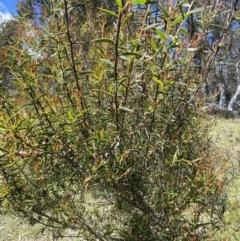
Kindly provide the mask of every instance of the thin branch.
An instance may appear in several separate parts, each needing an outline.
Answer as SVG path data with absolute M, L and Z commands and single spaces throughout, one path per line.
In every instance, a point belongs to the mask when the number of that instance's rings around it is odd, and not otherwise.
M 67 31 L 67 35 L 70 47 L 71 63 L 76 84 L 78 91 L 82 91 L 81 90 L 78 80 L 77 74 L 75 61 L 73 47 L 73 43 L 71 37 L 70 30 L 70 26 L 68 14 L 68 5 L 67 7 L 68 3 L 67 0 L 64 0 L 64 7 L 66 23 Z
M 118 17 L 117 30 L 115 43 L 114 48 L 115 48 L 114 63 L 114 94 L 115 112 L 115 118 L 117 133 L 119 130 L 119 115 L 118 111 L 119 107 L 118 102 L 118 63 L 119 51 L 118 53 L 119 38 L 121 25 L 122 15 L 122 11 L 119 9 Z

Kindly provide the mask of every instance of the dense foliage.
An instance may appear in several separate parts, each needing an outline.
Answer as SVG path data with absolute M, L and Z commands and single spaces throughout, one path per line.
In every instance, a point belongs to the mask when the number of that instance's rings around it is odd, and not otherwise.
M 2 84 L 0 119 L 1 196 L 5 210 L 12 210 L 29 219 L 32 224 L 39 222 L 60 233 L 63 228 L 79 229 L 79 237 L 89 240 L 158 240 L 197 240 L 211 236 L 220 223 L 224 211 L 223 184 L 217 177 L 217 171 L 207 135 L 208 127 L 204 120 L 202 86 L 214 57 L 214 53 L 210 56 L 205 65 L 196 61 L 196 53 L 204 36 L 200 29 L 191 30 L 191 17 L 198 18 L 200 26 L 205 26 L 206 16 L 211 20 L 212 9 L 201 7 L 196 3 L 162 1 L 157 3 L 147 4 L 140 0 L 122 2 L 116 1 L 119 10 L 98 8 L 95 13 L 95 18 L 79 20 L 73 0 L 50 1 L 47 15 L 42 14 L 40 22 L 32 21 L 23 15 L 17 21 L 18 34 L 15 39 L 3 48 L 6 52 L 4 64 L 7 69 L 8 75 L 4 81 L 11 83 L 11 89 Z M 109 15 L 113 21 L 109 24 Z

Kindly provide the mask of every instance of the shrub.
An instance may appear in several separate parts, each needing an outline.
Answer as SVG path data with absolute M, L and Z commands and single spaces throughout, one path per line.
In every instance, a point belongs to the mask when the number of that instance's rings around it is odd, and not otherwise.
M 191 10 L 180 2 L 168 10 L 164 3 L 145 5 L 136 9 L 131 3 L 138 3 L 142 1 L 129 1 L 123 6 L 120 1 L 116 1 L 119 7 L 118 13 L 100 8 L 97 13 L 97 18 L 79 25 L 71 1 L 61 0 L 51 9 L 52 14 L 39 25 L 23 18 L 19 19 L 21 30 L 16 43 L 7 48 L 13 64 L 9 67 L 14 87 L 3 93 L 1 103 L 1 195 L 5 209 L 9 208 L 29 219 L 31 223 L 41 223 L 55 230 L 70 228 L 79 230 L 79 236 L 89 240 L 156 240 L 195 240 L 210 236 L 221 220 L 223 209 L 222 189 L 223 185 L 218 179 L 207 135 L 208 128 L 201 107 L 203 103 L 201 96 L 201 77 L 198 66 L 194 65 L 194 51 L 188 49 L 194 40 L 190 39 L 184 26 L 185 18 L 202 9 Z M 114 16 L 116 20 L 112 27 L 104 28 L 106 14 Z M 156 17 L 152 17 L 156 6 L 158 7 Z M 80 39 L 88 39 L 88 45 Z M 160 13 L 163 21 L 158 23 Z

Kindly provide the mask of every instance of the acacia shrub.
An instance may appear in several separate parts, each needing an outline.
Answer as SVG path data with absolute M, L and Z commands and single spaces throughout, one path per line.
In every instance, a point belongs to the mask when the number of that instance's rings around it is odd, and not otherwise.
M 204 114 L 201 110 L 203 103 L 201 96 L 201 76 L 198 72 L 199 66 L 193 65 L 194 52 L 188 48 L 192 43 L 184 26 L 184 20 L 192 15 L 191 8 L 178 1 L 171 8 L 167 8 L 167 2 L 145 5 L 139 10 L 132 5 L 142 1 L 128 1 L 124 6 L 118 0 L 118 13 L 104 9 L 99 9 L 99 16 L 106 14 L 113 16 L 116 20 L 108 31 L 99 31 L 104 25 L 104 19 L 95 18 L 80 27 L 71 13 L 72 8 L 68 0 L 60 0 L 51 10 L 51 15 L 38 25 L 20 18 L 21 30 L 16 43 L 8 48 L 11 58 L 18 66 L 9 66 L 15 86 L 15 91 L 9 91 L 2 95 L 1 116 L 1 196 L 5 209 L 13 210 L 27 218 L 32 224 L 39 222 L 61 234 L 61 229 L 68 228 L 79 230 L 79 236 L 88 240 L 149 240 L 197 240 L 204 237 L 209 237 L 221 221 L 223 200 L 222 195 L 223 183 L 217 179 L 217 174 L 207 135 L 208 126 L 204 120 Z M 85 34 L 90 29 L 94 38 L 86 51 L 84 43 L 78 42 L 78 33 Z M 151 12 L 157 7 L 158 11 L 154 18 Z M 55 18 L 56 13 L 62 15 L 61 20 Z M 204 10 L 195 8 L 195 14 Z

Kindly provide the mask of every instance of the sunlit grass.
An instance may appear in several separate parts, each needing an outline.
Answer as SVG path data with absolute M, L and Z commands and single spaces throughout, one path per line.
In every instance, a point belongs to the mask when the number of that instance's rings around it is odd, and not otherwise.
M 77 231 L 69 230 L 69 229 L 62 231 L 59 233 L 53 233 L 50 231 L 45 229 L 45 232 L 42 225 L 38 224 L 33 226 L 29 225 L 26 221 L 21 218 L 14 215 L 2 215 L 4 214 L 0 215 L 0 241 L 58 241 L 78 241 L 82 239 L 76 238 L 75 238 L 78 233 Z M 65 237 L 60 237 L 62 235 Z
M 224 224 L 221 228 L 216 234 L 213 240 L 234 241 L 240 240 L 240 154 L 240 119 L 215 119 L 215 125 L 211 132 L 212 140 L 217 151 L 218 158 L 225 161 L 226 165 L 225 167 L 226 171 L 225 175 L 225 179 L 227 183 L 227 204 L 226 211 L 224 217 Z
M 47 237 L 41 233 L 41 226 L 37 225 L 33 227 L 30 226 L 24 221 L 22 219 L 12 215 L 13 216 L 7 215 L 0 215 L 0 241 L 11 241 L 9 240 L 18 241 L 22 241 L 47 240 L 51 240 Z

